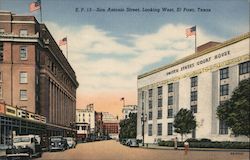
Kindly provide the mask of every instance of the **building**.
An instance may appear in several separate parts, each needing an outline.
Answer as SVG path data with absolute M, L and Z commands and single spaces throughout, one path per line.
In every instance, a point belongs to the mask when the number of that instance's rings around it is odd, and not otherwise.
M 78 138 L 85 138 L 89 136 L 87 135 L 93 134 L 95 131 L 95 116 L 94 105 L 92 104 L 90 104 L 85 107 L 87 108 L 81 109 L 76 109 L 76 120 L 77 132 Z
M 108 135 L 113 139 L 118 139 L 119 137 L 119 123 L 118 116 L 114 116 L 111 114 L 107 112 L 103 112 L 102 115 L 103 113 L 103 129 L 104 135 Z
M 125 119 L 129 118 L 129 114 L 132 113 L 137 113 L 137 105 L 125 105 L 122 110 L 123 116 L 122 118 Z
M 203 45 L 199 48 L 197 53 L 191 55 L 167 65 L 138 76 L 138 110 L 137 123 L 137 139 L 145 139 L 145 143 L 153 143 L 159 140 L 170 140 L 175 137 L 180 137 L 180 135 L 174 132 L 173 123 L 175 114 L 182 108 L 186 108 L 192 110 L 196 118 L 197 124 L 197 128 L 190 134 L 183 138 L 208 138 L 212 140 L 225 141 L 246 141 L 249 139 L 243 136 L 235 137 L 229 133 L 231 132 L 223 121 L 219 121 L 216 115 L 217 106 L 230 98 L 232 91 L 236 88 L 240 81 L 250 77 L 250 69 L 249 42 L 250 32 L 242 35 L 221 43 L 212 43 Z
M 103 116 L 102 112 L 95 112 L 95 132 L 97 136 L 98 137 L 104 136 L 103 135 Z
M 47 123 L 59 126 L 63 126 L 71 128 L 75 121 L 76 97 L 76 90 L 79 85 L 76 78 L 76 74 L 53 38 L 45 24 L 40 24 L 34 16 L 22 16 L 14 14 L 10 12 L 0 11 L 0 101 L 11 106 L 15 106 L 24 110 L 41 115 L 47 118 Z

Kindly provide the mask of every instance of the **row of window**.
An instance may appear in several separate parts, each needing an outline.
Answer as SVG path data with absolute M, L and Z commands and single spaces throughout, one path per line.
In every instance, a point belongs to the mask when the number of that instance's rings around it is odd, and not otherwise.
M 19 95 L 19 99 L 22 100 L 28 100 L 27 91 L 28 90 L 20 90 Z M 0 99 L 4 98 L 3 97 L 3 88 L 0 84 Z
M 173 123 L 168 123 L 168 128 L 167 135 L 173 135 Z M 157 124 L 157 136 L 161 136 L 162 134 L 162 123 L 158 123 L 160 124 Z M 152 132 L 153 128 L 152 124 L 148 124 L 148 136 L 152 136 Z
M 173 109 L 171 108 L 168 109 L 167 118 L 173 118 Z M 158 110 L 157 115 L 157 119 L 162 119 L 162 113 L 163 115 L 162 110 Z M 153 116 L 153 112 L 151 111 L 149 111 L 148 114 L 148 120 L 152 120 Z
M 250 73 L 250 61 L 249 61 L 239 64 L 239 73 L 240 75 L 248 73 Z M 228 67 L 226 68 L 220 69 L 220 80 L 229 78 L 229 69 Z M 195 77 L 191 77 L 191 87 L 194 87 L 198 86 L 198 78 L 196 75 Z M 169 83 L 171 84 L 168 84 L 168 93 L 173 92 L 173 83 Z M 158 95 L 162 95 L 163 93 L 163 91 L 162 86 L 161 86 L 157 88 L 158 92 Z M 153 90 L 151 89 L 148 90 L 149 94 L 149 97 L 152 97 L 153 93 Z M 144 98 L 144 93 L 143 91 L 142 98 L 143 100 Z M 195 94 L 197 93 L 192 93 Z

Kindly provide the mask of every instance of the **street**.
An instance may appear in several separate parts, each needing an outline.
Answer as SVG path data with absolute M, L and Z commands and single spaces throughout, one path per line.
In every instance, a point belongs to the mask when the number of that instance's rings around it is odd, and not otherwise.
M 202 160 L 243 160 L 249 160 L 249 153 L 245 152 L 226 152 L 220 151 L 216 152 L 212 151 L 189 151 L 188 155 L 184 155 L 184 151 L 182 150 L 174 151 L 176 150 L 162 150 L 154 149 L 132 148 L 120 144 L 120 143 L 113 140 L 108 141 L 102 141 L 87 143 L 78 144 L 76 148 L 67 150 L 63 152 L 47 152 L 43 153 L 42 157 L 35 160 L 55 160 L 53 159 L 62 160 L 62 159 L 69 160 L 76 160 L 74 159 L 83 160 Z

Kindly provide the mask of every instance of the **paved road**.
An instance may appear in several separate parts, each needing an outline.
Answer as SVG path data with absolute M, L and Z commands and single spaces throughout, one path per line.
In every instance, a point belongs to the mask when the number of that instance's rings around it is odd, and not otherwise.
M 35 160 L 64 160 L 62 159 L 69 160 L 249 160 L 249 153 L 245 152 L 219 152 L 191 151 L 186 155 L 184 155 L 184 151 L 182 150 L 177 151 L 173 150 L 161 150 L 151 149 L 135 148 L 131 148 L 122 145 L 118 142 L 112 140 L 108 141 L 104 141 L 88 143 L 78 144 L 76 148 L 74 149 L 67 150 L 63 152 L 47 152 L 43 153 L 42 157 Z

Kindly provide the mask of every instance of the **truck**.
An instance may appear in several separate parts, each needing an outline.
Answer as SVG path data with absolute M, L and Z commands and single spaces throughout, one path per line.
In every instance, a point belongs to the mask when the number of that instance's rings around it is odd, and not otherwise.
M 41 139 L 39 135 L 19 135 L 17 136 L 13 136 L 13 145 L 11 147 L 6 150 L 6 154 L 15 154 L 26 153 L 30 156 L 28 157 L 41 157 L 42 152 L 41 145 Z

